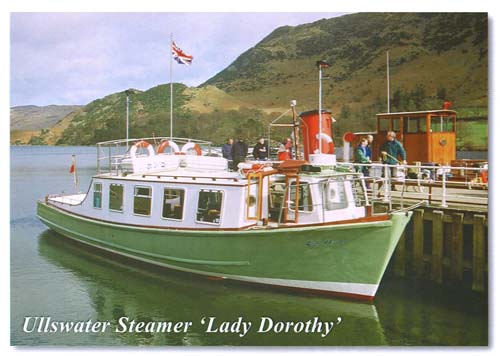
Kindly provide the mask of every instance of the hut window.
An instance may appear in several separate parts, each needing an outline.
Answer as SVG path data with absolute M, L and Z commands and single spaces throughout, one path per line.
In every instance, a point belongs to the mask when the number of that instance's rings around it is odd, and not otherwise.
M 111 184 L 109 188 L 109 210 L 122 212 L 123 210 L 123 185 L 119 184 Z
M 139 186 L 134 186 L 134 214 L 149 216 L 151 213 L 151 187 Z
M 311 212 L 313 209 L 312 199 L 311 192 L 309 184 L 304 182 L 300 182 L 298 192 L 298 210 L 301 211 Z M 296 182 L 292 182 L 290 186 L 290 194 L 289 198 L 290 204 L 290 209 L 295 210 L 296 208 L 295 204 L 296 200 Z
M 185 194 L 184 190 L 176 189 L 165 188 L 163 196 L 163 203 L 162 216 L 163 218 L 181 220 L 183 219 L 184 201 L 184 194 Z
M 102 183 L 94 183 L 93 202 L 93 207 L 96 208 L 101 209 L 102 207 Z
M 216 224 L 220 224 L 221 211 L 223 195 L 223 191 L 207 190 L 202 190 L 199 192 L 198 205 L 196 219 L 197 222 L 211 223 Z
M 323 188 L 323 198 L 324 206 L 326 210 L 334 210 L 346 208 L 348 204 L 346 197 L 345 186 L 343 180 L 332 180 L 324 183 Z

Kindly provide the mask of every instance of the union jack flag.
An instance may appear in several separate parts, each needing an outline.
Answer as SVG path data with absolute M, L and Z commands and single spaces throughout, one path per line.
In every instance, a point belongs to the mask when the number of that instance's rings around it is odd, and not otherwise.
M 185 53 L 177 46 L 175 42 L 172 42 L 172 55 L 174 60 L 175 60 L 180 64 L 190 65 L 192 62 L 193 58 L 194 57 Z

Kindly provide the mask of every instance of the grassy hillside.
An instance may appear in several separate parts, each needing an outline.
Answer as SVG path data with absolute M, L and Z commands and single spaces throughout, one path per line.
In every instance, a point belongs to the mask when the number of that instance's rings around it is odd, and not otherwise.
M 321 59 L 327 60 L 332 66 L 324 70 L 323 93 L 323 107 L 331 110 L 337 122 L 334 126 L 335 134 L 340 137 L 345 131 L 374 130 L 376 113 L 386 111 L 386 52 L 390 51 L 391 111 L 423 110 L 440 108 L 443 100 L 451 100 L 460 116 L 488 116 L 488 21 L 486 13 L 361 13 L 323 20 L 295 27 L 287 26 L 277 28 L 254 47 L 241 54 L 231 65 L 197 88 L 189 88 L 182 84 L 174 84 L 174 135 L 206 139 L 221 143 L 229 136 L 241 135 L 251 138 L 267 133 L 267 124 L 287 109 L 291 99 L 297 99 L 299 112 L 317 108 L 318 96 L 318 73 L 314 63 Z M 125 93 L 121 92 L 93 101 L 82 109 L 67 116 L 48 132 L 41 132 L 37 138 L 46 143 L 69 144 L 94 144 L 99 141 L 125 137 Z M 143 92 L 133 91 L 130 104 L 131 137 L 168 135 L 170 131 L 169 116 L 169 85 L 161 85 Z M 475 125 L 472 137 L 458 138 L 465 146 L 486 148 L 487 127 Z M 279 132 L 276 138 L 287 133 Z
M 302 110 L 317 108 L 318 94 L 317 70 L 314 65 L 316 60 L 325 59 L 333 66 L 323 72 L 330 77 L 323 82 L 323 106 L 330 108 L 337 119 L 339 128 L 356 130 L 368 125 L 373 128 L 373 113 L 386 110 L 386 52 L 390 51 L 390 63 L 392 111 L 438 108 L 444 99 L 453 101 L 456 109 L 472 107 L 485 114 L 488 106 L 487 14 L 445 14 L 363 13 L 322 20 L 313 23 L 295 27 L 286 26 L 277 29 L 255 46 L 240 56 L 226 69 L 207 81 L 204 85 L 214 85 L 236 97 L 263 108 L 283 109 L 290 99 L 297 99 Z

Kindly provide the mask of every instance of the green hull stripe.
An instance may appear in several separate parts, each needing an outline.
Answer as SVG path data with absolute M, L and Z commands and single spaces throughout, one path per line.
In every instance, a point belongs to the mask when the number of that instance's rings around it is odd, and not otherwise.
M 122 250 L 136 254 L 142 255 L 150 257 L 174 261 L 178 262 L 202 265 L 223 266 L 241 266 L 250 265 L 250 261 L 219 261 L 201 260 L 197 260 L 181 258 L 150 253 L 129 248 L 93 238 L 93 237 L 72 231 L 50 221 L 38 215 L 38 218 L 45 222 L 47 225 L 56 227 L 58 229 L 66 232 L 97 243 L 106 245 L 115 249 Z

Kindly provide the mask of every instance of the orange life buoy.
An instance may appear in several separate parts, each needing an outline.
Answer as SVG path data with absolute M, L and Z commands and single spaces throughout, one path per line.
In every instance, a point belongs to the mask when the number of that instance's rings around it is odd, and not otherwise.
M 150 156 L 154 156 L 155 154 L 155 152 L 153 146 L 148 142 L 144 140 L 143 140 L 136 142 L 130 149 L 130 156 L 135 158 L 137 150 L 140 148 L 146 148 L 148 151 L 148 155 Z
M 169 140 L 163 140 L 160 144 L 157 150 L 157 154 L 163 154 L 166 148 L 171 148 L 175 155 L 176 154 L 179 152 L 179 148 L 177 144 L 173 141 Z
M 197 144 L 192 142 L 188 142 L 182 147 L 181 152 L 182 152 L 187 155 L 188 151 L 193 150 L 196 152 L 196 155 L 200 156 L 202 155 L 202 151 L 200 146 Z

